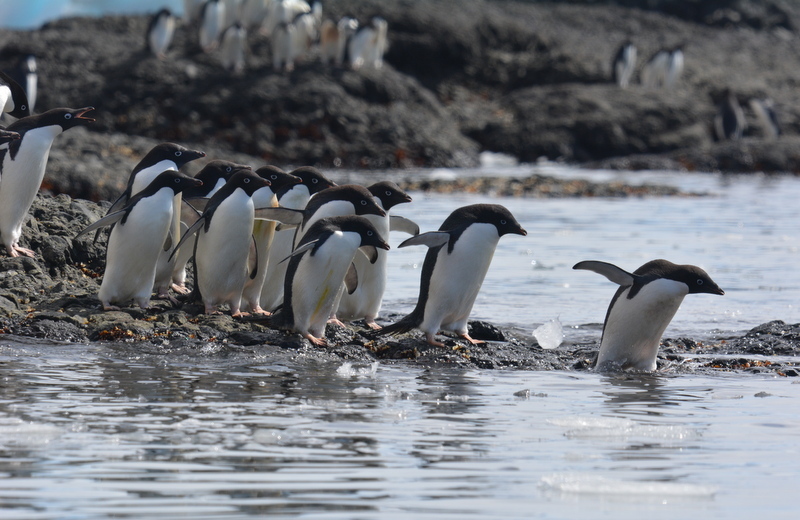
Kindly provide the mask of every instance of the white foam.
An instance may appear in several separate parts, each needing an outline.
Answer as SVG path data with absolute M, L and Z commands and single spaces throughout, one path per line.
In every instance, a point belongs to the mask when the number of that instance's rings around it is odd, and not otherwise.
M 479 154 L 479 160 L 482 167 L 499 167 L 503 166 L 507 167 L 516 166 L 520 163 L 515 156 L 494 152 L 484 151 Z
M 712 497 L 718 490 L 716 486 L 656 481 L 628 481 L 584 474 L 554 474 L 542 477 L 540 484 L 544 488 L 567 493 L 605 495 L 645 496 L 652 495 L 660 497 Z
M 563 342 L 564 336 L 562 325 L 558 317 L 539 326 L 533 331 L 533 335 L 539 344 L 544 349 L 553 349 L 557 347 Z
M 547 420 L 552 424 L 568 429 L 564 434 L 567 438 L 618 438 L 641 437 L 652 439 L 671 440 L 671 441 L 692 439 L 699 438 L 700 434 L 698 430 L 680 425 L 660 424 L 644 424 L 628 419 L 608 417 L 580 416 L 570 416 Z
M 62 433 L 60 429 L 54 425 L 45 423 L 25 422 L 17 418 L 3 418 L 0 424 L 0 445 L 30 446 L 45 445 L 57 437 Z
M 362 367 L 354 367 L 352 363 L 346 362 L 336 369 L 336 373 L 341 377 L 347 378 L 354 377 L 372 377 L 376 374 L 379 363 L 375 361 L 368 366 Z
M 353 393 L 357 395 L 368 395 L 376 393 L 374 389 L 366 387 L 360 387 L 353 389 Z

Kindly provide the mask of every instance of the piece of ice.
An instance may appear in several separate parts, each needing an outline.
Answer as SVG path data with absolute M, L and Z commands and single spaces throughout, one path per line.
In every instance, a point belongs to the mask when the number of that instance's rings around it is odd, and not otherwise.
M 642 496 L 651 495 L 662 497 L 670 496 L 675 497 L 712 497 L 717 491 L 716 486 L 657 481 L 627 481 L 586 474 L 554 474 L 542 477 L 540 483 L 542 487 L 567 493 L 582 494 L 621 495 L 629 496 L 634 495 Z
M 372 377 L 376 374 L 379 363 L 375 361 L 368 366 L 362 367 L 354 367 L 352 363 L 346 362 L 336 369 L 336 373 L 341 377 L 349 378 L 350 377 Z
M 533 331 L 533 335 L 539 344 L 544 349 L 553 349 L 559 346 L 563 341 L 564 336 L 562 324 L 558 318 L 556 318 L 545 323 L 538 327 Z

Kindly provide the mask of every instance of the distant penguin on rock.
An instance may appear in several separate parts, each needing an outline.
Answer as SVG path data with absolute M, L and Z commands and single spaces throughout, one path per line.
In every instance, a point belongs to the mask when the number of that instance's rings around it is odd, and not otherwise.
M 380 330 L 378 334 L 401 334 L 417 328 L 424 332 L 428 343 L 435 346 L 444 346 L 434 337 L 441 330 L 452 331 L 473 344 L 482 342 L 469 337 L 467 322 L 481 286 L 486 275 L 500 237 L 507 234 L 524 235 L 528 234 L 505 207 L 492 204 L 476 204 L 462 207 L 451 213 L 437 231 L 424 233 L 406 240 L 398 246 L 424 245 L 429 247 L 422 268 L 419 299 L 414 310 L 399 321 Z
M 670 50 L 664 80 L 664 87 L 668 89 L 676 87 L 683 73 L 684 67 L 684 54 L 681 46 L 677 46 Z
M 219 40 L 222 33 L 225 28 L 224 24 L 225 18 L 225 5 L 219 0 L 207 0 L 203 5 L 200 12 L 199 43 L 203 51 L 210 52 L 216 49 L 219 44 Z
M 20 84 L 3 71 L 0 71 L 0 111 L 8 114 L 18 119 L 26 117 L 31 114 L 31 109 L 26 92 Z
M 177 21 L 176 17 L 173 15 L 169 9 L 163 8 L 151 18 L 147 32 L 147 43 L 150 50 L 157 58 L 162 59 L 166 58 L 166 53 L 172 41 Z
M 295 229 L 289 228 L 287 229 L 277 229 L 270 249 L 266 275 L 261 294 L 261 306 L 268 311 L 274 311 L 283 301 L 283 288 L 287 263 L 281 261 L 290 255 L 293 249 Z M 297 210 L 304 210 L 312 195 L 337 185 L 316 169 L 309 166 L 303 166 L 292 171 L 291 175 L 302 180 L 299 184 L 287 185 L 276 191 L 277 199 L 281 207 Z
M 729 89 L 725 89 L 722 96 L 722 100 L 720 101 L 717 114 L 714 120 L 714 126 L 715 136 L 718 141 L 729 140 L 738 140 L 742 138 L 743 134 L 747 127 L 746 119 L 743 111 L 734 92 Z
M 612 64 L 612 74 L 614 83 L 623 88 L 628 88 L 637 62 L 637 47 L 629 40 L 620 46 L 615 55 Z
M 701 268 L 691 265 L 677 265 L 666 260 L 652 260 L 631 273 L 612 264 L 598 261 L 581 261 L 572 268 L 593 271 L 620 285 L 607 310 L 596 368 L 600 370 L 629 369 L 644 371 L 656 370 L 656 359 L 661 337 L 687 294 L 703 293 L 723 295 L 724 291 Z
M 374 258 L 378 249 L 388 250 L 389 246 L 370 222 L 363 217 L 351 216 L 331 217 L 318 220 L 308 228 L 298 246 L 289 258 L 284 290 L 285 302 L 272 321 L 273 325 L 290 329 L 300 333 L 315 345 L 326 346 L 327 342 L 324 337 L 326 325 L 333 308 L 338 290 L 344 284 L 350 292 L 358 286 L 358 274 L 352 267 L 352 261 L 359 248 L 365 248 L 367 257 Z
M 335 316 L 344 321 L 363 319 L 368 327 L 375 329 L 381 328 L 375 321 L 380 310 L 386 286 L 388 257 L 386 251 L 378 251 L 373 263 L 364 255 L 356 255 L 353 261 L 359 280 L 358 287 L 352 292 L 343 292 Z M 387 216 L 365 215 L 378 231 L 383 239 L 388 241 L 390 230 L 398 230 L 414 235 L 419 234 L 419 227 L 413 222 L 397 215 L 389 216 L 389 211 L 397 205 L 410 202 L 412 198 L 393 182 L 383 181 L 373 184 L 367 188 L 373 195 L 377 203 L 387 212 Z
M 380 69 L 383 63 L 383 56 L 386 51 L 388 45 L 387 40 L 388 24 L 382 17 L 373 17 L 368 24 L 361 26 L 350 39 L 348 45 L 348 51 L 351 69 L 357 70 L 365 66 Z
M 768 98 L 756 99 L 754 98 L 749 101 L 750 108 L 752 109 L 756 116 L 762 129 L 764 137 L 774 139 L 780 136 L 782 132 L 780 124 L 775 107 L 774 101 Z
M 670 62 L 670 50 L 662 49 L 655 53 L 644 65 L 641 72 L 641 82 L 644 87 L 657 89 L 664 87 Z
M 22 118 L 8 126 L 7 131 L 19 133 L 20 138 L 0 147 L 0 238 L 5 245 L 8 253 L 13 257 L 21 255 L 34 256 L 34 251 L 19 246 L 23 223 L 42 183 L 53 140 L 61 133 L 75 126 L 92 123 L 96 120 L 86 115 L 95 108 L 86 107 L 81 109 L 59 108 L 53 109 L 41 114 Z
M 239 74 L 245 69 L 245 50 L 247 33 L 246 29 L 237 23 L 227 28 L 224 32 L 222 36 L 220 48 L 220 55 L 222 64 L 225 69 L 235 74 Z
M 166 240 L 172 223 L 173 199 L 176 194 L 189 188 L 199 186 L 203 182 L 173 170 L 166 170 L 157 176 L 149 185 L 132 197 L 122 209 L 104 217 L 82 231 L 77 237 L 104 226 L 115 224 L 108 241 L 106 267 L 98 296 L 105 310 L 115 310 L 113 303 L 123 303 L 132 299 L 142 308 L 148 308 L 156 273 L 156 268 L 162 245 Z

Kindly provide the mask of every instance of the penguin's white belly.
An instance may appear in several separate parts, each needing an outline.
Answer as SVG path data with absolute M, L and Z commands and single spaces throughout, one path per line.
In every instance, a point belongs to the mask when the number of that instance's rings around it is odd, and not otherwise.
M 386 285 L 388 255 L 385 250 L 377 249 L 378 257 L 374 264 L 370 263 L 368 258 L 360 253 L 355 254 L 353 261 L 358 277 L 358 284 L 356 290 L 351 294 L 344 292 L 338 306 L 337 317 L 345 321 L 350 321 L 363 318 L 374 319 L 379 314 Z M 366 217 L 376 228 L 383 239 L 388 242 L 390 230 L 390 220 L 388 216 L 367 215 Z
M 129 214 L 125 224 L 119 223 L 114 227 L 109 238 L 107 253 L 106 269 L 98 296 L 102 302 L 124 302 L 133 298 L 139 303 L 149 299 L 155 275 L 156 264 L 172 218 L 172 190 L 165 188 L 158 193 L 139 201 Z
M 21 236 L 22 225 L 39 189 L 44 176 L 50 148 L 54 139 L 61 131 L 61 127 L 55 126 L 32 129 L 23 136 L 22 143 L 13 161 L 11 157 L 11 151 L 6 152 L 3 164 L 2 179 L 0 179 L 0 235 L 7 246 L 16 244 Z
M 614 303 L 611 312 L 608 316 L 604 330 L 597 362 L 597 369 L 622 368 L 631 368 L 636 370 L 651 371 L 656 369 L 656 358 L 661 338 L 666 328 L 674 316 L 688 291 L 686 284 L 666 279 L 659 279 L 645 285 L 633 299 L 627 299 L 630 289 L 626 289 Z
M 197 282 L 204 300 L 208 304 L 233 303 L 238 307 L 246 277 L 246 270 L 253 225 L 253 212 L 252 201 L 243 192 L 233 194 L 217 208 L 213 216 L 208 232 L 201 230 L 198 240 L 196 259 L 199 278 Z
M 160 17 L 149 37 L 149 42 L 152 50 L 157 54 L 164 54 L 172 39 L 175 27 L 175 20 L 170 16 Z
M 134 178 L 131 190 L 131 197 L 144 189 L 161 173 L 168 170 L 177 170 L 176 164 L 170 160 L 162 160 L 155 164 L 139 171 Z
M 175 247 L 180 239 L 181 227 L 180 216 L 182 201 L 182 195 L 179 193 L 173 196 L 173 205 L 172 218 L 169 230 L 172 238 L 170 247 L 166 249 L 162 248 L 157 264 L 156 277 L 154 283 L 154 289 L 161 294 L 167 294 L 171 285 L 176 262 L 175 256 L 170 260 Z
M 441 330 L 449 330 L 460 334 L 467 333 L 467 321 L 491 262 L 499 238 L 495 225 L 485 224 L 472 224 L 459 237 L 451 254 L 447 253 L 447 243 L 440 249 L 430 282 L 428 296 L 423 319 L 420 329 L 427 333 L 434 334 Z
M 311 226 L 315 222 L 323 218 L 339 216 L 355 215 L 355 210 L 353 204 L 347 201 L 334 200 L 324 204 L 320 207 L 308 221 L 303 224 L 302 228 L 299 228 L 295 236 L 294 246 L 297 246 L 305 233 Z
M 14 109 L 11 91 L 9 87 L 5 85 L 0 85 L 0 112 L 9 112 Z
M 312 256 L 309 251 L 304 254 L 296 269 L 292 282 L 291 303 L 295 329 L 302 333 L 308 332 L 317 337 L 323 337 L 328 318 L 333 308 L 339 289 L 343 282 L 349 266 L 360 243 L 360 237 L 352 233 L 335 232 Z

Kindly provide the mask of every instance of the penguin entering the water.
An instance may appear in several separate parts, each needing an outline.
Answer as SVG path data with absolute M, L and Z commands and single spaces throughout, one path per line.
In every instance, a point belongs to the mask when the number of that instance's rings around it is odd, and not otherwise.
M 42 114 L 22 118 L 8 126 L 7 131 L 19 133 L 20 138 L 0 147 L 0 237 L 10 255 L 14 257 L 21 255 L 34 256 L 34 251 L 19 246 L 23 223 L 43 180 L 51 146 L 56 136 L 74 126 L 88 124 L 96 120 L 86 115 L 95 108 L 86 107 L 81 109 L 59 108 L 50 110 Z
M 284 291 L 285 295 L 284 305 L 274 316 L 273 325 L 294 330 L 316 345 L 327 346 L 324 336 L 328 317 L 333 310 L 337 293 L 343 283 L 349 292 L 357 288 L 358 274 L 352 266 L 352 261 L 359 248 L 365 248 L 367 256 L 375 258 L 378 248 L 388 250 L 389 246 L 380 236 L 379 232 L 368 220 L 359 216 L 350 215 L 320 219 L 310 226 L 297 247 L 288 260 Z
M 581 261 L 572 268 L 593 271 L 620 285 L 607 310 L 596 368 L 600 370 L 629 369 L 644 371 L 656 370 L 656 359 L 661 337 L 687 294 L 703 293 L 721 295 L 725 293 L 702 268 L 691 265 L 678 265 L 663 259 L 648 262 L 631 273 L 609 263 L 597 261 Z
M 105 271 L 98 296 L 105 310 L 118 310 L 112 303 L 121 303 L 132 299 L 142 308 L 148 308 L 156 274 L 156 266 L 171 227 L 174 195 L 187 189 L 201 185 L 202 181 L 192 178 L 173 170 L 166 170 L 157 176 L 149 185 L 132 197 L 122 209 L 104 217 L 80 232 L 76 238 L 101 227 L 115 224 L 108 241 Z
M 467 321 L 490 264 L 500 237 L 507 234 L 524 235 L 528 234 L 505 207 L 492 204 L 476 204 L 457 209 L 443 222 L 438 231 L 424 233 L 406 240 L 398 246 L 425 245 L 429 247 L 422 268 L 419 299 L 414 310 L 399 321 L 380 330 L 378 334 L 399 334 L 418 328 L 424 332 L 428 343 L 435 346 L 444 346 L 434 336 L 441 330 L 452 331 L 473 344 L 481 343 L 468 335 Z

